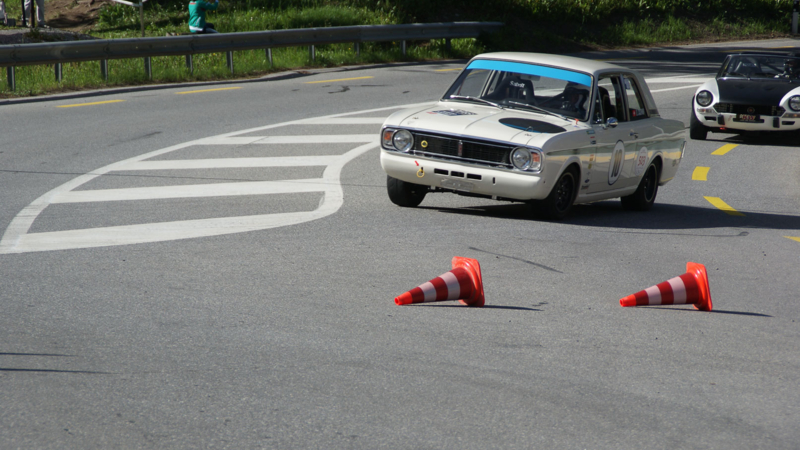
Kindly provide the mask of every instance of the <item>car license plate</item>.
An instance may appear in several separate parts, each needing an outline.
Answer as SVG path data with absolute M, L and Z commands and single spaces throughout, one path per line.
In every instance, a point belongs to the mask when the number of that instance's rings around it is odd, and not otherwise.
M 754 122 L 758 120 L 759 116 L 755 115 L 745 114 L 740 114 L 739 117 L 740 121 L 745 122 Z
M 444 179 L 440 182 L 442 187 L 459 191 L 470 192 L 475 188 L 473 183 L 457 180 L 448 179 Z

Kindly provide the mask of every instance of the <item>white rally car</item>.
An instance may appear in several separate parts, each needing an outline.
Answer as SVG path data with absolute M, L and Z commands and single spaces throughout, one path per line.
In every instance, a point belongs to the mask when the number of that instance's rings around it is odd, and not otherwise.
M 714 79 L 705 83 L 698 88 L 693 99 L 690 121 L 690 138 L 700 140 L 705 140 L 709 131 L 731 133 L 770 131 L 791 131 L 800 130 L 800 55 L 788 53 L 766 52 L 744 52 L 727 56 Z
M 675 176 L 685 148 L 685 126 L 681 121 L 662 119 L 642 75 L 627 68 L 580 58 L 544 54 L 503 52 L 483 54 L 473 58 L 441 99 L 431 106 L 398 111 L 386 119 L 381 132 L 381 164 L 386 176 L 389 199 L 398 206 L 417 207 L 429 192 L 447 192 L 506 201 L 527 202 L 540 217 L 559 219 L 565 217 L 573 204 L 621 197 L 625 209 L 646 210 L 653 206 L 659 185 L 663 185 Z

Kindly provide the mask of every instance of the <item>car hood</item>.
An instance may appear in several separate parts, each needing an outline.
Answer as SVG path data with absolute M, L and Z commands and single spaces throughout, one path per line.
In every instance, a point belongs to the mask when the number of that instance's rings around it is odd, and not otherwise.
M 413 112 L 396 113 L 387 120 L 386 125 L 404 127 L 433 132 L 461 136 L 468 136 L 527 145 L 531 140 L 539 141 L 549 135 L 562 133 L 575 126 L 575 122 L 544 114 L 531 113 L 526 111 L 469 105 L 462 103 L 442 102 L 433 106 Z
M 783 97 L 789 92 L 800 87 L 797 82 L 790 82 L 786 80 L 756 80 L 734 79 L 718 79 L 717 82 L 721 103 L 749 104 L 760 105 L 779 105 Z

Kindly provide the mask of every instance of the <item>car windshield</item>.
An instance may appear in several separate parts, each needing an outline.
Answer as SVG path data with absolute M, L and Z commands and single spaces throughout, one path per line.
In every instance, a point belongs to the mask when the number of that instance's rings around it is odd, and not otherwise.
M 491 106 L 513 109 L 518 109 L 554 115 L 569 119 L 588 120 L 592 77 L 587 74 L 564 69 L 525 63 L 480 59 L 471 62 L 442 98 L 443 101 L 475 102 Z
M 720 78 L 778 79 L 785 79 L 800 80 L 800 58 L 784 56 L 768 55 L 732 55 L 722 67 L 718 76 Z

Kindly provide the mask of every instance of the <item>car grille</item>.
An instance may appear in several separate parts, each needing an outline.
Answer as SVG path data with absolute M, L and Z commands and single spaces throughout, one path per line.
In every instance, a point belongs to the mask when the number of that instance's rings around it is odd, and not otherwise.
M 413 133 L 414 139 L 413 153 L 426 156 L 463 161 L 485 165 L 508 167 L 512 167 L 510 161 L 510 153 L 514 146 L 492 143 L 471 139 L 457 139 L 449 137 L 422 133 Z
M 747 114 L 751 114 L 769 116 L 781 116 L 785 111 L 785 109 L 779 106 L 769 105 L 744 105 L 728 103 L 718 103 L 713 106 L 715 110 L 720 113 Z M 753 108 L 754 111 L 748 112 L 748 108 Z

